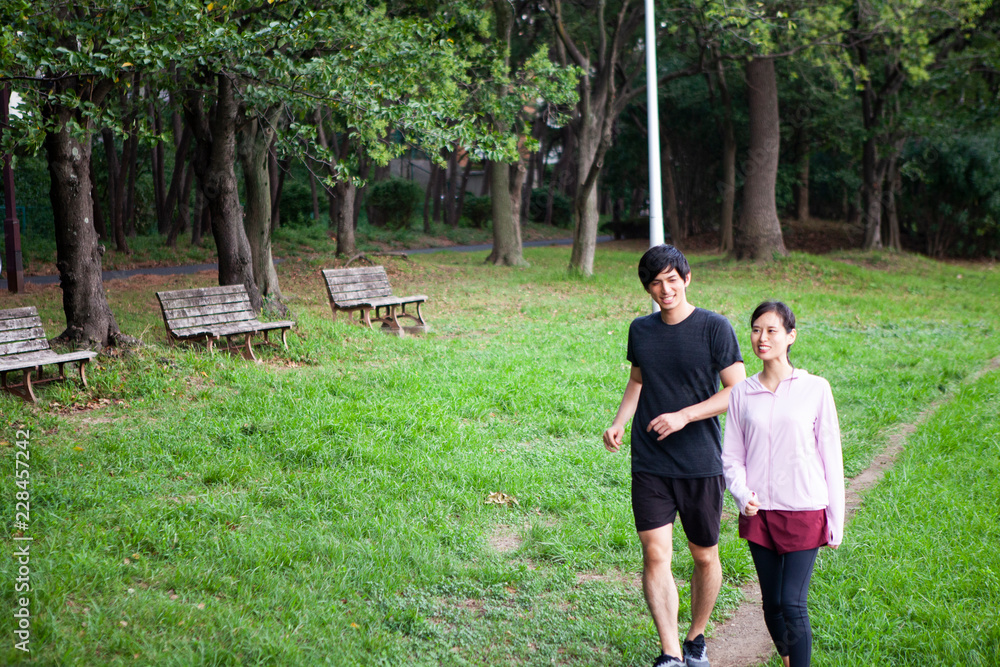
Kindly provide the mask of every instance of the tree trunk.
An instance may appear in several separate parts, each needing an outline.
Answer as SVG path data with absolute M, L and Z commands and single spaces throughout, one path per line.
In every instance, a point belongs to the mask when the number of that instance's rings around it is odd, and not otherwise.
M 434 186 L 432 192 L 432 220 L 438 223 L 442 223 L 442 215 L 443 185 L 446 180 L 446 176 L 445 169 L 438 166 L 438 171 L 437 176 L 434 180 Z
M 171 211 L 166 208 L 166 200 L 167 196 L 164 155 L 165 151 L 163 142 L 155 141 L 151 148 L 151 166 L 154 191 L 154 199 L 156 210 L 157 230 L 160 235 L 165 236 L 169 233 L 171 225 Z M 160 135 L 163 131 L 162 115 L 152 102 L 149 106 L 148 115 L 153 118 L 154 128 L 154 133 Z
M 183 198 L 182 189 L 188 174 L 193 173 L 189 166 L 188 153 L 193 135 L 190 127 L 185 123 L 176 138 L 173 172 L 169 188 L 166 193 L 165 206 L 166 216 L 173 217 L 175 208 Z M 190 187 L 188 187 L 186 196 L 190 197 Z
M 184 171 L 183 178 L 183 185 L 181 186 L 180 195 L 176 197 L 177 203 L 177 209 L 169 231 L 167 236 L 166 243 L 167 247 L 175 247 L 177 237 L 184 232 L 190 222 L 190 196 L 194 178 L 194 170 L 192 165 L 186 165 L 182 164 L 181 167 Z M 175 166 L 175 175 L 179 167 Z M 171 205 L 171 212 L 173 208 Z
M 801 223 L 809 220 L 809 190 L 810 156 L 808 133 L 806 126 L 802 125 L 797 128 L 796 135 L 796 140 L 798 168 L 798 176 L 795 191 L 797 218 Z
M 430 235 L 432 231 L 431 218 L 431 204 L 435 190 L 439 171 L 439 166 L 432 161 L 427 186 L 425 192 L 425 199 L 423 209 L 423 216 L 424 232 Z
M 464 210 L 464 201 L 466 193 L 466 189 L 472 165 L 471 154 L 466 153 L 466 163 L 464 167 L 459 190 L 457 204 L 457 214 L 460 220 Z
M 672 244 L 679 248 L 685 235 L 682 231 L 679 215 L 675 180 L 674 179 L 672 148 L 669 137 L 665 132 L 661 132 L 661 142 L 663 150 L 661 161 L 661 172 L 666 188 L 667 220 Z
M 569 270 L 587 276 L 592 275 L 599 219 L 598 210 L 598 194 L 595 180 L 587 185 L 588 178 L 593 168 L 600 169 L 597 159 L 603 160 L 603 154 L 600 155 L 601 126 L 600 119 L 594 114 L 588 114 L 584 119 L 578 138 L 578 158 L 577 181 L 580 185 L 573 202 L 574 214 L 574 233 Z
M 91 152 L 90 161 L 89 159 L 90 167 L 91 198 L 93 203 L 94 217 L 94 227 L 100 241 L 105 241 L 107 237 L 105 218 L 97 191 L 93 153 Z
M 876 137 L 872 134 L 866 138 L 863 148 L 863 154 L 862 173 L 863 177 L 862 190 L 862 212 L 865 230 L 863 249 L 868 250 L 882 249 L 881 224 L 882 198 L 883 178 L 879 177 Z
M 454 228 L 458 226 L 458 214 L 456 210 L 456 200 L 458 180 L 458 163 L 457 156 L 458 150 L 457 147 L 450 151 L 448 159 L 448 175 L 444 211 L 447 224 Z
M 775 194 L 780 142 L 780 123 L 774 61 L 769 58 L 754 58 L 746 64 L 750 132 L 749 150 L 743 194 L 742 221 L 733 241 L 737 258 L 751 258 L 758 261 L 770 261 L 777 255 L 787 255 L 777 214 Z
M 334 190 L 339 203 L 336 216 L 337 244 L 336 254 L 340 256 L 352 256 L 357 252 L 355 236 L 355 227 L 354 222 L 357 197 L 357 188 L 352 180 L 348 179 L 339 182 L 335 185 Z
M 102 279 L 101 252 L 93 222 L 94 217 L 90 174 L 91 140 L 89 133 L 83 139 L 73 138 L 67 125 L 76 120 L 71 112 L 63 108 L 46 106 L 43 110 L 47 126 L 59 128 L 46 134 L 45 144 L 50 176 L 50 198 L 53 212 L 57 252 L 57 261 L 67 326 L 58 338 L 86 345 L 98 345 L 102 347 L 116 343 L 121 333 L 107 301 Z
M 267 165 L 269 186 L 270 208 L 271 215 L 269 223 L 271 232 L 278 230 L 280 224 L 280 199 L 284 181 L 285 170 L 280 169 L 276 153 L 274 138 L 272 138 L 267 154 Z
M 113 236 L 117 251 L 128 254 L 129 250 L 125 234 L 124 223 L 124 179 L 115 144 L 114 134 L 110 128 L 104 128 L 101 133 L 107 162 L 108 180 L 108 197 L 109 203 L 108 210 Z
M 196 172 L 210 214 L 212 233 L 216 243 L 219 262 L 219 285 L 243 284 L 246 289 L 253 309 L 259 313 L 264 302 L 254 278 L 250 245 L 243 224 L 243 209 L 240 203 L 234 164 L 236 157 L 236 143 L 235 132 L 238 109 L 233 81 L 225 73 L 217 74 L 217 98 L 212 117 L 208 118 L 202 113 L 203 97 L 199 92 L 193 93 L 185 111 L 193 116 L 192 123 L 198 141 L 207 149 L 195 163 Z
M 135 190 L 138 167 L 138 138 L 135 133 L 135 127 L 133 122 L 132 129 L 123 149 L 123 157 L 126 161 L 127 171 L 127 184 L 125 190 L 125 204 L 124 211 L 126 235 L 136 237 L 136 219 Z
M 308 179 L 309 181 L 312 206 L 312 216 L 315 225 L 319 222 L 320 216 L 319 201 L 317 184 L 317 180 L 312 170 L 310 170 Z
M 732 100 L 725 74 L 722 60 L 716 51 L 717 80 L 723 105 L 723 112 L 720 129 L 723 140 L 723 154 L 722 158 L 723 176 L 719 185 L 722 202 L 720 214 L 720 239 L 719 246 L 720 252 L 728 254 L 734 251 L 734 216 L 736 196 L 736 155 L 737 151 L 733 121 Z
M 515 266 L 528 266 L 523 256 L 520 225 L 515 215 L 516 210 L 512 194 L 515 190 L 510 181 L 509 174 L 510 170 L 507 164 L 498 162 L 492 164 L 491 177 L 491 203 L 493 223 L 493 249 L 485 261 L 494 265 Z M 516 188 L 517 194 L 521 185 L 517 184 Z
M 479 196 L 485 196 L 489 194 L 490 190 L 492 163 L 488 161 L 484 161 L 484 174 L 481 183 Z
M 898 159 L 905 144 L 905 138 L 896 142 L 893 153 L 888 162 L 887 171 L 887 183 L 888 187 L 885 196 L 885 204 L 887 223 L 887 247 L 892 250 L 902 251 L 901 233 L 897 205 L 897 197 L 902 187 L 901 173 L 899 168 Z
M 288 309 L 283 303 L 278 279 L 273 260 L 271 244 L 272 203 L 274 193 L 269 166 L 270 149 L 274 135 L 275 120 L 280 110 L 271 108 L 265 113 L 267 120 L 263 123 L 256 118 L 244 119 L 239 124 L 239 141 L 238 150 L 243 172 L 246 207 L 243 222 L 251 254 L 253 277 L 263 299 L 267 301 L 269 310 L 287 316 Z

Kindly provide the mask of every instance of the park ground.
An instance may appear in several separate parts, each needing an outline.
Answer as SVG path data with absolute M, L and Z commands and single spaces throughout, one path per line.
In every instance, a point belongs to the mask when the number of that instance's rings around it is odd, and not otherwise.
M 641 559 L 628 505 L 628 456 L 608 454 L 599 443 L 628 377 L 624 349 L 628 321 L 649 310 L 634 274 L 640 241 L 600 244 L 593 279 L 567 276 L 569 247 L 527 248 L 528 269 L 484 266 L 484 252 L 380 257 L 398 293 L 427 293 L 430 334 L 399 339 L 332 319 L 318 271 L 336 262 L 303 234 L 279 247 L 281 285 L 298 323 L 286 350 L 265 350 L 263 363 L 167 345 L 154 292 L 213 284 L 214 274 L 134 278 L 105 285 L 120 327 L 144 346 L 103 355 L 92 364 L 89 390 L 72 383 L 47 386 L 37 407 L 0 396 L 0 506 L 9 525 L 2 548 L 14 553 L 16 431 L 30 431 L 31 654 L 13 648 L 13 617 L 0 622 L 2 664 L 200 664 L 645 665 L 655 657 L 656 638 L 637 584 Z M 821 255 L 800 251 L 766 266 L 737 263 L 696 248 L 692 253 L 691 302 L 727 315 L 748 352 L 748 314 L 761 298 L 780 298 L 794 305 L 801 326 L 794 362 L 829 379 L 839 406 L 848 476 L 864 471 L 894 431 L 936 405 L 938 410 L 909 436 L 897 465 L 867 497 L 840 550 L 822 553 L 811 596 L 817 665 L 1000 664 L 1000 529 L 997 522 L 1000 374 L 989 365 L 999 355 L 1000 273 L 994 264 L 946 264 L 907 254 L 828 250 Z M 754 568 L 735 530 L 735 509 L 728 500 L 720 549 L 726 578 L 714 622 L 732 613 Z M 51 336 L 63 322 L 59 288 L 31 286 L 23 295 L 4 296 L 3 307 L 36 305 Z M 675 555 L 685 616 L 690 559 L 680 546 Z M 1 580 L 16 581 L 17 560 L 0 559 Z M 19 603 L 12 584 L 0 590 L 5 610 Z

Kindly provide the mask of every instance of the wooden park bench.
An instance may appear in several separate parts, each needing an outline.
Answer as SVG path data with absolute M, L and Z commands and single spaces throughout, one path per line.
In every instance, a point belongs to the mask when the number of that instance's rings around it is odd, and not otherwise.
M 329 269 L 321 271 L 326 284 L 334 319 L 342 311 L 349 313 L 359 311 L 359 324 L 373 328 L 372 321 L 381 322 L 382 330 L 399 335 L 408 332 L 426 332 L 429 328 L 421 312 L 421 306 L 428 298 L 423 295 L 413 295 L 404 297 L 394 296 L 383 266 Z M 400 324 L 399 318 L 407 318 L 418 323 L 407 328 Z M 407 312 L 407 305 L 415 305 L 415 312 Z
M 36 385 L 57 380 L 65 380 L 64 365 L 71 362 L 78 362 L 80 380 L 86 388 L 85 364 L 98 353 L 87 350 L 60 354 L 51 350 L 36 308 L 30 307 L 0 310 L 0 388 L 33 403 L 38 401 L 32 388 Z M 58 364 L 58 376 L 43 378 L 43 365 Z M 8 384 L 7 373 L 23 371 L 23 378 L 20 384 Z
M 256 361 L 252 346 L 252 338 L 262 332 L 265 344 L 271 344 L 267 337 L 270 331 L 279 330 L 283 347 L 287 349 L 286 333 L 295 323 L 290 321 L 259 322 L 250 302 L 244 285 L 235 285 L 157 292 L 168 337 L 171 343 L 175 341 L 197 341 L 204 340 L 209 351 L 213 351 L 213 342 L 226 338 L 226 351 L 232 352 L 238 350 L 247 359 Z M 242 343 L 234 345 L 233 337 L 244 336 Z

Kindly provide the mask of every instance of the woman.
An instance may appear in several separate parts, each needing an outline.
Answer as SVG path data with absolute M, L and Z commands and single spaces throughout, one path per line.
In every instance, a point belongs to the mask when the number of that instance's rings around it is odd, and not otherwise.
M 829 382 L 791 365 L 789 351 L 796 338 L 795 316 L 784 302 L 761 302 L 750 318 L 752 351 L 763 361 L 763 370 L 734 387 L 729 400 L 722 457 L 727 487 L 740 508 L 739 535 L 747 540 L 760 582 L 766 626 L 786 667 L 804 667 L 810 664 L 812 637 L 808 616 L 806 596 L 818 549 L 827 544 L 835 549 L 842 541 L 845 499 L 839 423 Z

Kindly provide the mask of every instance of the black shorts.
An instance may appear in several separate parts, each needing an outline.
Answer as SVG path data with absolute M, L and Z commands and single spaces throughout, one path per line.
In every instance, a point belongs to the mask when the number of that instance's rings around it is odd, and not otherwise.
M 661 477 L 650 473 L 632 472 L 632 505 L 636 528 L 639 532 L 656 529 L 673 523 L 679 513 L 688 541 L 698 546 L 709 547 L 718 544 L 725 486 L 724 476 L 720 475 L 711 477 L 690 479 Z

